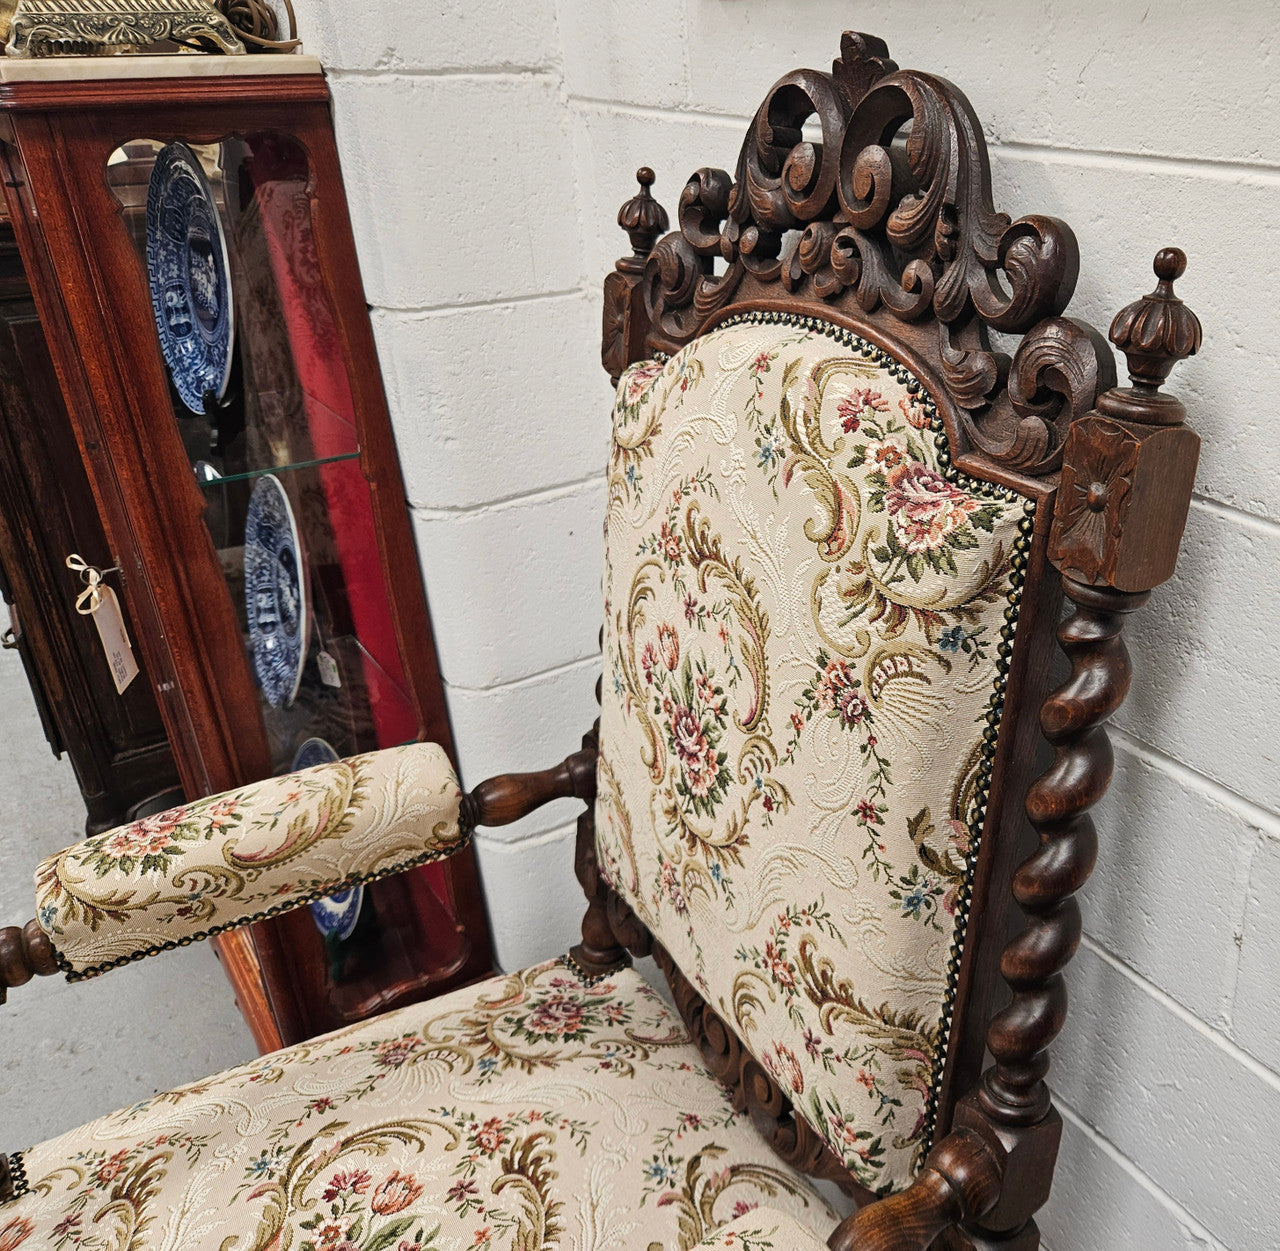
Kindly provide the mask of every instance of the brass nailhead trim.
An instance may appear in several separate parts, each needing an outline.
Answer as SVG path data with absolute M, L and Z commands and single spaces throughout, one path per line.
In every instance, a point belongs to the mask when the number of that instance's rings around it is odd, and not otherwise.
M 12 1197 L 4 1203 L 15 1201 L 28 1193 L 30 1189 L 23 1160 L 24 1152 L 18 1151 L 9 1154 L 8 1159 L 10 1176 L 15 1190 Z

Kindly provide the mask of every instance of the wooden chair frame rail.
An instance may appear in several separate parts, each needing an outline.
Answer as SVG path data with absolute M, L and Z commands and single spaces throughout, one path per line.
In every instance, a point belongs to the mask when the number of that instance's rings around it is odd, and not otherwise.
M 557 797 L 581 799 L 574 869 L 588 902 L 573 960 L 586 976 L 604 975 L 635 957 L 653 955 L 704 1060 L 777 1153 L 796 1168 L 840 1184 L 860 1205 L 828 1240 L 833 1251 L 913 1251 L 928 1247 L 1032 1251 L 1040 1244 L 1034 1216 L 1049 1194 L 1061 1127 L 1046 1084 L 1049 1047 L 1066 1023 L 1065 968 L 1079 943 L 1082 922 L 1075 896 L 1093 870 L 1098 841 L 1089 811 L 1108 789 L 1113 761 L 1104 725 L 1127 695 L 1132 671 L 1122 636 L 1123 620 L 1173 573 L 1200 447 L 1179 401 L 1160 389 L 1174 364 L 1200 348 L 1200 323 L 1172 292 L 1186 258 L 1172 247 L 1156 254 L 1157 288 L 1116 315 L 1109 337 L 1127 356 L 1132 386 L 1115 387 L 1114 359 L 1101 334 L 1064 316 L 1080 263 L 1074 237 L 1065 223 L 1036 215 L 1013 222 L 993 209 L 985 142 L 970 104 L 954 86 L 928 74 L 899 71 L 878 38 L 847 32 L 831 74 L 798 70 L 776 83 L 752 122 L 734 175 L 699 169 L 681 192 L 676 232 L 651 192 L 652 170 L 638 170 L 640 189 L 618 213 L 633 249 L 605 279 L 602 360 L 614 381 L 634 361 L 679 348 L 735 312 L 774 309 L 844 325 L 899 357 L 923 381 L 944 419 L 953 463 L 971 475 L 1019 490 L 1038 502 L 1027 593 L 1015 640 L 982 841 L 993 848 L 977 868 L 970 935 L 955 1008 L 976 1018 L 954 1033 L 937 1139 L 912 1185 L 884 1199 L 862 1189 L 597 869 L 593 807 L 599 722 L 583 737 L 581 749 L 550 770 L 487 779 L 462 800 L 463 828 L 510 823 Z M 58 969 L 50 941 L 35 921 L 0 930 L 0 993 Z M 1072 668 L 1064 684 L 1048 691 L 1054 622 L 1064 593 L 1072 608 L 1055 635 Z M 1053 762 L 1037 779 L 1028 775 L 1037 733 L 1052 747 Z M 1011 896 L 1026 919 L 1021 933 L 1008 941 L 1002 903 Z M 989 331 L 1023 335 L 1011 359 L 992 347 Z M 1012 992 L 1006 1008 L 990 1013 L 997 976 Z M 1019 858 L 1023 830 L 1039 840 L 1031 855 Z M 822 143 L 806 141 L 801 127 L 814 118 Z M 0 1200 L 13 1188 L 0 1155 Z M 909 122 L 906 145 L 890 141 Z

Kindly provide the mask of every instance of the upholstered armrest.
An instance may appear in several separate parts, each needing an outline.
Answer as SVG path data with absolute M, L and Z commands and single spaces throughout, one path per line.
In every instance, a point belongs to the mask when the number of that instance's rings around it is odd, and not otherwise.
M 461 795 L 457 778 L 442 748 L 433 744 L 411 744 L 321 765 L 200 800 L 84 840 L 46 859 L 36 871 L 37 924 L 52 946 L 57 963 L 71 981 L 90 977 L 156 952 L 191 943 L 227 929 L 285 911 L 358 884 L 449 855 L 466 844 L 468 833 L 459 823 Z
M 793 1217 L 767 1207 L 759 1207 L 708 1235 L 696 1245 L 698 1249 L 722 1249 L 726 1251 L 827 1251 L 826 1243 L 816 1234 L 799 1223 Z

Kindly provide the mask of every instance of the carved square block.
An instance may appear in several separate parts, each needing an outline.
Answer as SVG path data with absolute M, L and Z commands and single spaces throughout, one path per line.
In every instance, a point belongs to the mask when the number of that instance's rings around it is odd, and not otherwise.
M 1073 423 L 1067 440 L 1050 544 L 1050 557 L 1066 573 L 1078 580 L 1131 592 L 1148 591 L 1168 579 L 1173 572 L 1186 519 L 1199 451 L 1199 437 L 1184 425 L 1151 426 L 1118 421 L 1093 413 Z

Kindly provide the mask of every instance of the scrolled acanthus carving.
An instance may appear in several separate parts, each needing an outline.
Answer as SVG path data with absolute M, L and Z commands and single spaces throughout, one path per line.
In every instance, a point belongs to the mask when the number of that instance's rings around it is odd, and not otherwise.
M 993 207 L 986 145 L 977 119 L 965 96 L 944 78 L 896 68 L 882 42 L 870 36 L 847 32 L 831 74 L 798 69 L 775 84 L 751 122 L 732 180 L 723 170 L 699 169 L 680 195 L 679 229 L 658 242 L 644 276 L 652 345 L 670 349 L 691 340 L 730 301 L 794 295 L 824 301 L 865 321 L 917 323 L 933 318 L 939 327 L 935 359 L 972 444 L 995 462 L 1035 475 L 1056 470 L 1069 421 L 1089 409 L 1098 391 L 1114 381 L 1113 359 L 1100 335 L 1060 317 L 1072 294 L 1080 265 L 1077 244 L 1069 227 L 1053 217 L 1030 215 L 1014 221 Z M 992 346 L 990 332 L 1028 335 L 1011 360 Z

